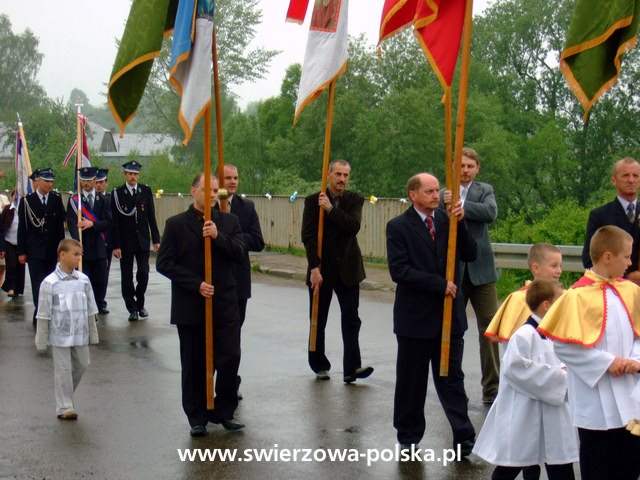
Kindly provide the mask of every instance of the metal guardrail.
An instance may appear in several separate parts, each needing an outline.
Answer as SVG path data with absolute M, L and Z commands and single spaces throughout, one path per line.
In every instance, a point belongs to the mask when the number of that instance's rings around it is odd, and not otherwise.
M 492 243 L 495 262 L 498 269 L 521 269 L 528 270 L 527 257 L 531 244 Z M 582 263 L 582 246 L 557 246 L 562 254 L 562 267 L 563 271 L 574 272 L 580 272 L 584 271 L 584 267 Z

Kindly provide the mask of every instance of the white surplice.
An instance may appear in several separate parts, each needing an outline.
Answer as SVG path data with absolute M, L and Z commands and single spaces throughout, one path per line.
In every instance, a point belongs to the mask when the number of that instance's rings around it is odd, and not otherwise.
M 638 374 L 626 374 L 615 378 L 606 372 L 616 356 L 625 359 L 630 358 L 640 362 L 640 340 L 634 337 L 625 306 L 611 288 L 607 286 L 605 311 L 607 316 L 605 320 L 605 331 L 600 341 L 593 347 L 585 348 L 580 345 L 558 342 L 554 342 L 555 353 L 569 368 L 569 397 L 574 426 L 591 430 L 606 430 L 624 427 L 632 419 L 640 419 L 640 403 L 632 399 L 631 393 L 638 380 Z
M 572 424 L 567 403 L 567 375 L 555 354 L 551 340 L 542 338 L 532 325 L 526 324 L 519 328 L 509 341 L 501 363 L 500 388 L 496 399 L 489 412 L 475 445 L 473 452 L 492 464 L 506 466 L 526 466 L 540 464 L 563 464 L 575 462 L 578 458 L 576 431 Z

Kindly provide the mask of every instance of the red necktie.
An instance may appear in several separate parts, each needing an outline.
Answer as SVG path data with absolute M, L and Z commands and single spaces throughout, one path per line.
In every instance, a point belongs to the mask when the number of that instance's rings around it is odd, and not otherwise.
M 425 219 L 431 238 L 435 241 L 435 231 L 432 216 L 432 214 L 427 213 Z

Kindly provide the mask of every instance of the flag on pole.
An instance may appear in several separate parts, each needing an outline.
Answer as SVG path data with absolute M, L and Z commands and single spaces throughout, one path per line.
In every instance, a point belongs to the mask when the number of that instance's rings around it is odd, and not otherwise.
M 109 83 L 107 99 L 112 114 L 122 133 L 125 127 L 134 117 L 148 81 L 154 59 L 159 56 L 163 38 L 171 33 L 179 0 L 133 0 L 130 12 L 119 47 Z
M 607 2 L 596 0 L 578 0 L 567 35 L 565 47 L 560 56 L 560 68 L 574 94 L 580 102 L 585 112 L 584 121 L 586 122 L 591 108 L 601 95 L 616 83 L 621 69 L 621 56 L 635 45 L 639 28 L 640 0 L 611 0 Z
M 82 161 L 82 167 L 91 167 L 89 152 L 86 137 L 85 126 L 87 121 L 87 117 L 81 114 L 82 126 L 82 142 L 83 146 Z M 63 162 L 63 167 L 67 167 L 69 160 L 75 155 L 77 147 L 77 140 L 74 141 Z
M 346 70 L 347 58 L 348 30 L 348 0 L 329 0 L 325 1 L 316 1 L 313 10 L 296 105 L 294 123 L 296 123 L 303 108 L 313 102 L 331 82 L 339 77 Z M 297 0 L 292 0 L 293 4 Z
M 386 0 L 383 6 L 381 21 L 379 43 L 402 31 L 409 26 L 413 26 L 415 35 L 444 90 L 450 88 L 459 54 L 464 20 L 466 0 Z
M 215 2 L 211 0 L 181 0 L 178 7 L 173 34 L 173 42 L 170 69 L 169 82 L 181 97 L 181 101 L 178 115 L 180 123 L 185 134 L 184 145 L 188 143 L 192 135 L 195 126 L 207 107 L 211 105 L 212 67 L 212 42 L 214 10 Z
M 33 192 L 30 176 L 32 172 L 27 151 L 26 141 L 24 138 L 24 133 L 21 122 L 18 122 L 19 128 L 16 134 L 16 148 L 15 161 L 16 183 L 16 192 L 17 202 L 19 202 L 21 198 Z
M 307 11 L 309 0 L 291 0 L 287 13 L 286 21 L 301 24 L 303 23 Z

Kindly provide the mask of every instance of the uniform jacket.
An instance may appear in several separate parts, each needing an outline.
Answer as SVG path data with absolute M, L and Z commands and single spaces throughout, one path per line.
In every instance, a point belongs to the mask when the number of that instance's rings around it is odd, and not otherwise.
M 20 202 L 19 210 L 18 241 L 17 251 L 19 255 L 27 254 L 27 261 L 31 258 L 40 260 L 57 258 L 57 248 L 60 241 L 65 238 L 64 220 L 66 212 L 60 194 L 52 190 L 48 195 L 47 206 L 43 205 L 36 191 L 28 195 Z M 45 222 L 40 226 L 33 225 L 43 220 Z M 33 217 L 29 214 L 28 209 L 33 213 Z M 26 207 L 27 202 L 30 208 Z
M 388 222 L 386 230 L 388 262 L 391 277 L 397 284 L 394 306 L 394 334 L 414 338 L 436 338 L 441 332 L 446 282 L 446 263 L 449 229 L 449 219 L 447 213 L 441 210 L 434 211 L 434 224 L 436 232 L 435 242 L 431 237 L 426 226 L 412 205 L 405 212 Z M 459 261 L 473 262 L 476 257 L 476 245 L 474 240 L 468 233 L 465 219 L 458 224 L 457 255 Z M 454 300 L 451 331 L 452 335 L 462 334 L 468 327 L 460 285 L 460 271 L 456 269 L 455 282 L 458 287 L 458 294 Z
M 339 277 L 346 286 L 351 287 L 360 283 L 365 277 L 365 273 L 361 253 L 356 236 L 360 229 L 364 198 L 356 192 L 345 191 L 340 199 L 339 206 L 332 208 L 330 212 L 324 214 L 324 227 L 322 259 L 320 269 L 323 280 L 323 286 L 332 287 Z M 305 198 L 301 233 L 302 241 L 305 247 L 308 265 L 307 274 L 307 285 L 310 285 L 310 271 L 320 265 L 320 261 L 317 254 L 317 240 L 319 207 L 318 202 L 319 192 Z
M 589 215 L 582 254 L 582 260 L 585 268 L 591 268 L 592 264 L 589 252 L 589 247 L 591 239 L 598 228 L 607 225 L 612 225 L 617 226 L 630 234 L 633 239 L 633 246 L 631 260 L 632 263 L 627 272 L 638 270 L 640 257 L 639 253 L 640 249 L 640 229 L 638 219 L 638 203 L 636 200 L 636 216 L 633 223 L 629 221 L 620 201 L 616 197 L 613 201 L 597 208 L 591 211 Z
M 146 184 L 137 183 L 138 192 L 132 197 L 125 183 L 113 190 L 111 196 L 111 212 L 113 220 L 112 236 L 113 248 L 131 252 L 137 251 L 148 250 L 151 243 L 155 244 L 160 243 L 160 236 L 155 215 L 155 211 L 152 191 Z M 135 208 L 136 214 L 127 216 Z M 122 213 L 116 208 L 119 203 Z
M 98 220 L 94 222 L 93 228 L 82 230 L 83 259 L 89 261 L 100 259 L 107 258 L 106 245 L 106 232 L 111 231 L 112 223 L 110 208 L 104 196 L 96 191 L 92 212 Z M 66 215 L 69 232 L 72 238 L 80 241 L 77 225 L 77 211 L 72 207 L 70 198 L 67 205 L 67 211 Z M 82 205 L 86 206 L 87 198 L 83 193 L 82 200 Z
M 203 215 L 191 205 L 187 211 L 172 217 L 167 220 L 162 241 L 156 263 L 156 270 L 171 280 L 171 323 L 178 325 L 197 325 L 205 323 L 205 299 L 199 294 L 199 288 L 204 279 L 204 240 L 202 235 Z M 215 292 L 213 298 L 214 322 L 239 322 L 236 286 L 237 284 L 232 272 L 233 264 L 242 262 L 246 255 L 246 248 L 242 239 L 242 231 L 236 216 L 212 210 L 212 220 L 218 228 L 218 237 L 212 241 L 212 269 Z
M 230 212 L 238 218 L 242 232 L 242 236 L 247 252 L 246 256 L 242 262 L 233 264 L 233 272 L 237 282 L 237 291 L 239 299 L 247 299 L 251 297 L 251 272 L 250 261 L 248 252 L 251 251 L 257 252 L 262 251 L 265 246 L 261 230 L 258 216 L 253 202 L 238 195 L 234 195 L 231 204 Z M 217 203 L 215 208 L 220 209 Z

